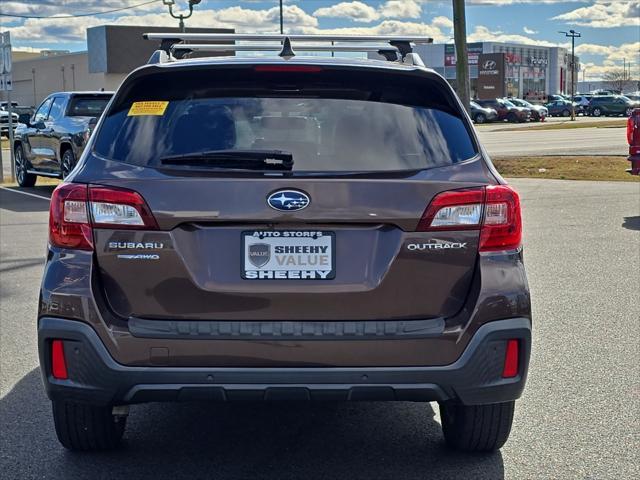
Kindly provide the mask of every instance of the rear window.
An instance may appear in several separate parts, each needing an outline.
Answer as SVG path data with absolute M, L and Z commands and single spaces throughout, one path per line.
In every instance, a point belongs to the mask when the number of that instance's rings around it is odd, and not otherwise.
M 96 139 L 95 152 L 102 157 L 143 166 L 160 167 L 163 158 L 225 150 L 273 150 L 291 152 L 294 161 L 293 172 L 328 172 L 412 170 L 452 164 L 473 157 L 477 152 L 466 125 L 451 93 L 436 80 L 373 71 L 334 69 L 306 72 L 290 72 L 256 71 L 252 68 L 165 72 L 147 75 L 124 86 L 103 122 Z
M 111 97 L 110 96 L 90 97 L 81 97 L 75 96 L 70 101 L 69 107 L 67 111 L 67 116 L 77 116 L 96 117 L 100 117 L 107 105 Z

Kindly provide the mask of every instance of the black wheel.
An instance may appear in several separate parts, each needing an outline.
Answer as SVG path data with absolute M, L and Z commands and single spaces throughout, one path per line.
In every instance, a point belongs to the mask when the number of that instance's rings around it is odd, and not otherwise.
M 570 116 L 570 110 L 566 109 L 562 111 L 562 115 L 563 117 L 567 117 Z
M 475 118 L 475 123 L 478 124 L 482 124 L 486 122 L 486 117 L 484 114 L 480 113 L 478 113 Z
M 508 439 L 513 419 L 515 401 L 502 403 L 470 406 L 455 404 L 440 404 L 440 409 L 443 432 L 447 445 L 455 449 L 468 452 L 487 452 L 494 451 L 502 447 Z
M 602 114 L 602 112 L 600 108 L 597 107 L 592 110 L 592 115 L 595 117 L 600 117 Z
M 76 162 L 75 157 L 71 149 L 66 149 L 63 154 L 61 161 L 61 166 L 60 166 L 62 178 L 65 179 L 71 172 L 75 166 Z
M 516 114 L 514 113 L 509 113 L 507 116 L 507 121 L 511 123 L 516 123 L 518 120 L 518 118 Z
M 55 428 L 58 439 L 65 448 L 76 451 L 87 451 L 110 450 L 115 449 L 119 445 L 125 429 L 126 417 L 117 417 L 113 415 L 111 407 L 100 407 L 61 401 L 52 401 Z
M 17 182 L 20 187 L 33 187 L 35 184 L 37 179 L 37 175 L 31 174 L 27 172 L 29 165 L 28 161 L 25 156 L 22 145 L 15 145 L 14 155 L 16 178 Z
M 633 109 L 634 108 L 627 108 L 625 112 L 625 116 L 630 117 L 632 113 Z

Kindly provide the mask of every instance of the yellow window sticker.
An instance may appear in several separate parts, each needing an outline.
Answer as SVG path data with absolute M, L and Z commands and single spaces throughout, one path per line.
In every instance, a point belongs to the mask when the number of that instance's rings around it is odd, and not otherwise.
M 149 115 L 162 116 L 164 113 L 169 103 L 168 101 L 140 101 L 138 102 L 133 102 L 127 116 L 142 116 Z

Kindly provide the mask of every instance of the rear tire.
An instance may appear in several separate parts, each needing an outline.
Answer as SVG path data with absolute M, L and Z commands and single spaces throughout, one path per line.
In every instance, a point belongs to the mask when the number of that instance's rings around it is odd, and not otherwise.
M 478 113 L 475 118 L 475 123 L 478 124 L 483 124 L 486 122 L 486 118 L 484 114 L 480 113 Z
M 457 450 L 468 452 L 490 452 L 500 449 L 508 439 L 512 424 L 514 412 L 515 401 L 503 403 L 467 406 L 458 404 L 440 404 L 443 433 L 448 446 Z
M 65 150 L 62 156 L 60 166 L 61 174 L 63 181 L 69 175 L 75 166 L 76 162 L 75 157 L 72 150 L 69 148 Z
M 592 111 L 592 116 L 596 117 L 600 117 L 602 114 L 602 112 L 600 108 L 594 108 Z
M 27 172 L 29 164 L 27 159 L 26 159 L 22 145 L 19 144 L 15 146 L 14 153 L 14 159 L 16 176 L 16 180 L 19 186 L 24 188 L 33 187 L 35 184 L 38 176 Z
M 571 112 L 568 110 L 566 109 L 562 111 L 562 116 L 565 117 L 571 116 L 570 115 Z
M 625 112 L 625 116 L 630 117 L 632 113 L 633 109 L 631 108 L 627 108 Z
M 58 439 L 65 448 L 75 451 L 88 451 L 111 450 L 118 447 L 124 432 L 127 417 L 117 417 L 113 415 L 111 407 L 101 407 L 62 401 L 52 401 L 55 428 Z

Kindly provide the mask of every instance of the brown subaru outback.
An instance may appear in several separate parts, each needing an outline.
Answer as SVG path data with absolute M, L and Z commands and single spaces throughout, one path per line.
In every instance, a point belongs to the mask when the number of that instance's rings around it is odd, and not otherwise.
M 499 449 L 509 436 L 516 400 L 524 390 L 531 345 L 530 297 L 522 260 L 520 199 L 495 170 L 479 142 L 467 114 L 447 82 L 399 44 L 392 44 L 396 61 L 296 56 L 290 51 L 280 57 L 217 57 L 175 60 L 175 44 L 155 56 L 165 60 L 139 68 L 129 75 L 110 102 L 74 172 L 54 191 L 51 202 L 48 254 L 41 290 L 38 323 L 40 364 L 60 443 L 73 450 L 114 449 L 122 437 L 130 404 L 159 401 L 312 400 L 346 400 L 439 402 L 445 441 L 452 447 L 472 452 Z

